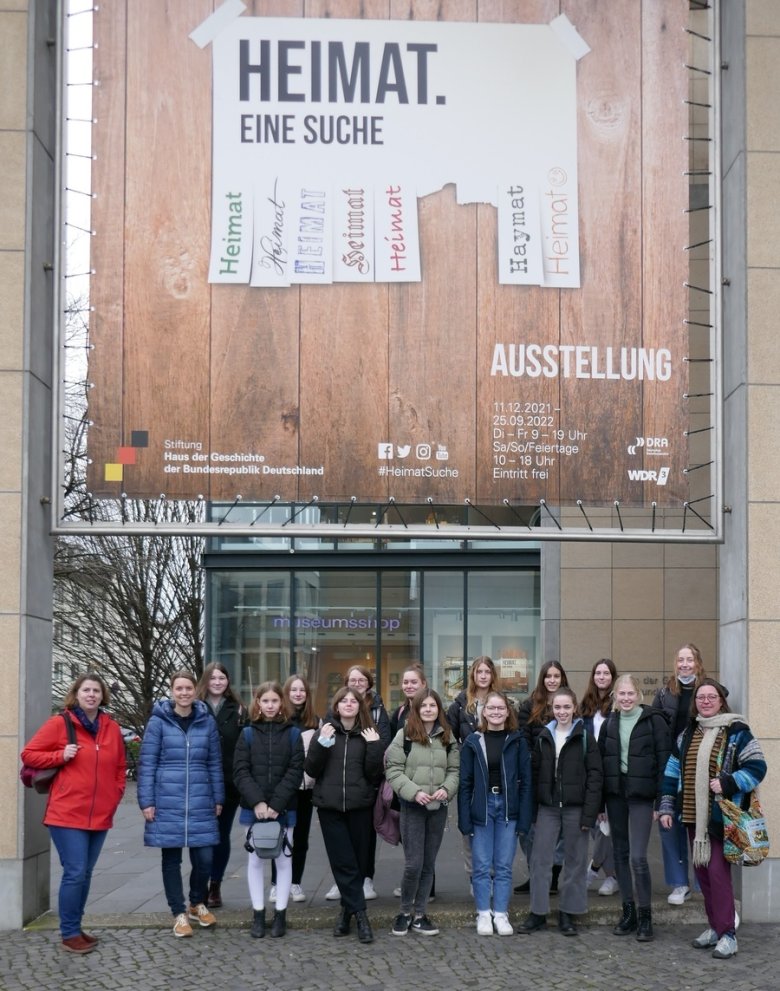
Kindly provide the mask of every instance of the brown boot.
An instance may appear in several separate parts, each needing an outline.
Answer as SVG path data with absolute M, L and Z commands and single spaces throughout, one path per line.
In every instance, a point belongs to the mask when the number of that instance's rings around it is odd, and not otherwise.
M 211 881 L 209 884 L 207 900 L 207 908 L 221 908 L 223 904 L 221 896 L 221 882 Z

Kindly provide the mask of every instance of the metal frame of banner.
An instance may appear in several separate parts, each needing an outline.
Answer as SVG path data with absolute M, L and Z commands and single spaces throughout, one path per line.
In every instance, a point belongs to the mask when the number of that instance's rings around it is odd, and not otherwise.
M 683 323 L 688 332 L 690 369 L 699 385 L 682 397 L 688 407 L 689 462 L 683 472 L 701 494 L 673 506 L 631 505 L 616 499 L 595 504 L 580 499 L 554 506 L 542 499 L 533 505 L 504 499 L 501 505 L 487 506 L 467 497 L 461 505 L 439 503 L 430 496 L 424 503 L 407 503 L 390 495 L 384 503 L 361 501 L 357 496 L 327 501 L 315 495 L 305 502 L 285 502 L 278 496 L 262 501 L 245 499 L 238 491 L 232 500 L 208 504 L 203 497 L 177 501 L 162 493 L 149 501 L 155 506 L 142 522 L 126 510 L 130 497 L 124 493 L 114 498 L 94 497 L 86 487 L 88 458 L 85 441 L 75 450 L 66 447 L 67 425 L 86 431 L 99 428 L 86 418 L 86 397 L 91 386 L 88 380 L 89 324 L 93 308 L 89 302 L 89 241 L 95 233 L 89 223 L 91 143 L 87 135 L 97 122 L 89 113 L 71 118 L 61 111 L 73 102 L 64 95 L 100 85 L 95 78 L 69 78 L 75 56 L 92 51 L 92 43 L 66 47 L 61 75 L 63 89 L 58 102 L 59 135 L 57 215 L 61 233 L 55 267 L 60 274 L 55 302 L 53 435 L 56 455 L 51 494 L 40 501 L 52 503 L 52 533 L 188 535 L 336 539 L 355 538 L 394 541 L 543 541 L 722 542 L 725 519 L 731 509 L 723 505 L 722 457 L 721 286 L 729 284 L 721 277 L 719 136 L 720 130 L 720 49 L 718 35 L 718 0 L 689 0 L 689 100 L 689 132 L 681 138 L 689 143 L 689 168 L 684 174 L 692 191 L 689 206 L 691 242 L 682 247 L 690 262 L 708 262 L 709 285 L 699 285 L 694 277 L 684 280 L 690 305 Z M 78 0 L 67 0 L 63 22 L 90 17 L 98 6 Z M 69 161 L 85 163 L 85 188 L 70 184 Z M 69 395 L 83 388 L 83 406 L 68 408 Z M 68 340 L 65 317 L 80 323 L 75 339 Z M 86 135 L 82 149 L 72 139 L 79 127 Z M 706 189 L 706 202 L 699 202 L 695 192 Z M 167 510 L 176 501 L 182 507 L 175 514 Z M 71 305 L 83 293 L 83 306 Z M 66 40 L 76 34 L 62 27 Z M 425 521 L 414 519 L 425 511 Z M 703 226 L 704 236 L 694 235 Z

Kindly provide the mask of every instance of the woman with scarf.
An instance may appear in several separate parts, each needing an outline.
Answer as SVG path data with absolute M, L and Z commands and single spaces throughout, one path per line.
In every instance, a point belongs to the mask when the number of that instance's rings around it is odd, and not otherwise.
M 694 697 L 694 716 L 677 742 L 677 747 L 668 761 L 664 777 L 660 807 L 661 828 L 671 829 L 676 818 L 684 824 L 691 842 L 694 871 L 704 897 L 709 927 L 691 943 L 696 949 L 712 948 L 712 957 L 726 960 L 737 953 L 735 914 L 730 862 L 724 858 L 723 839 L 723 820 L 719 805 L 719 796 L 723 796 L 742 806 L 766 774 L 766 762 L 758 741 L 753 736 L 743 716 L 730 711 L 723 688 L 715 679 L 703 678 L 698 685 Z

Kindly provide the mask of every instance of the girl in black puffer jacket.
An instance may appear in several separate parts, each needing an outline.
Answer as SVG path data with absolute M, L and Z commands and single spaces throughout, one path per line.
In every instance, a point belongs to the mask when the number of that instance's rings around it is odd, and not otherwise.
M 317 809 L 326 850 L 341 900 L 341 912 L 334 931 L 335 936 L 346 936 L 350 931 L 351 917 L 356 916 L 359 940 L 366 943 L 373 942 L 373 934 L 366 914 L 363 884 L 370 854 L 370 838 L 373 833 L 373 808 L 383 769 L 384 747 L 361 693 L 345 686 L 334 694 L 330 715 L 311 742 L 305 764 L 306 773 L 314 778 L 313 803 Z
M 286 933 L 286 910 L 289 898 L 292 876 L 291 860 L 286 850 L 291 848 L 297 795 L 303 776 L 304 753 L 300 730 L 285 719 L 282 713 L 282 687 L 274 682 L 265 682 L 258 687 L 251 709 L 252 725 L 243 730 L 239 738 L 234 758 L 234 780 L 240 795 L 242 809 L 240 823 L 250 826 L 258 820 L 277 820 L 284 825 L 287 835 L 286 847 L 275 861 L 277 875 L 276 905 L 271 936 L 280 937 Z M 247 877 L 253 910 L 252 937 L 262 938 L 265 934 L 264 889 L 264 861 L 250 850 Z
M 563 840 L 565 869 L 560 889 L 559 929 L 566 936 L 577 935 L 573 916 L 587 912 L 587 864 L 589 831 L 594 825 L 602 805 L 602 762 L 598 744 L 581 719 L 575 717 L 578 701 L 570 688 L 560 688 L 552 697 L 553 720 L 539 732 L 532 756 L 535 802 L 537 809 L 534 841 L 531 859 L 531 914 L 519 928 L 520 933 L 531 932 L 544 926 L 550 906 L 550 885 L 556 846 L 560 836 Z
M 647 847 L 652 826 L 654 809 L 660 797 L 664 771 L 671 749 L 670 727 L 661 712 L 641 704 L 642 694 L 637 680 L 632 675 L 622 675 L 614 684 L 615 709 L 602 729 L 599 739 L 603 762 L 605 798 L 611 832 L 616 872 L 623 903 L 623 915 L 613 931 L 618 936 L 636 931 L 638 941 L 648 941 L 653 939 L 651 912 L 651 880 L 647 857 Z M 638 914 L 634 896 L 634 885 L 638 904 Z

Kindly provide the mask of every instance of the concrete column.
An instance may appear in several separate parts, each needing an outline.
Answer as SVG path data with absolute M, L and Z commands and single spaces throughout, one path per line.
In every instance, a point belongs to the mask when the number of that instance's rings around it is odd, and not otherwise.
M 761 791 L 775 841 L 780 820 L 780 735 L 775 705 L 780 644 L 780 554 L 780 465 L 777 455 L 780 424 L 780 349 L 777 342 L 777 316 L 780 300 L 780 108 L 774 96 L 780 86 L 780 5 L 769 0 L 731 0 L 721 5 L 722 61 L 723 270 L 728 283 L 724 290 L 724 351 L 725 503 L 731 508 L 720 558 L 720 675 L 730 690 L 731 708 L 745 714 L 767 757 L 771 774 Z M 780 860 L 772 858 L 758 870 L 741 870 L 743 913 L 746 920 L 775 921 L 778 910 L 771 893 L 780 881 Z
M 23 791 L 18 778 L 18 755 L 25 738 L 50 714 L 52 561 L 48 505 L 51 465 L 51 391 L 55 174 L 57 10 L 56 0 L 0 0 L 0 203 L 0 673 L 7 702 L 0 710 L 0 891 L 0 929 L 16 928 L 49 906 L 49 833 L 40 825 L 43 809 L 42 798 Z

